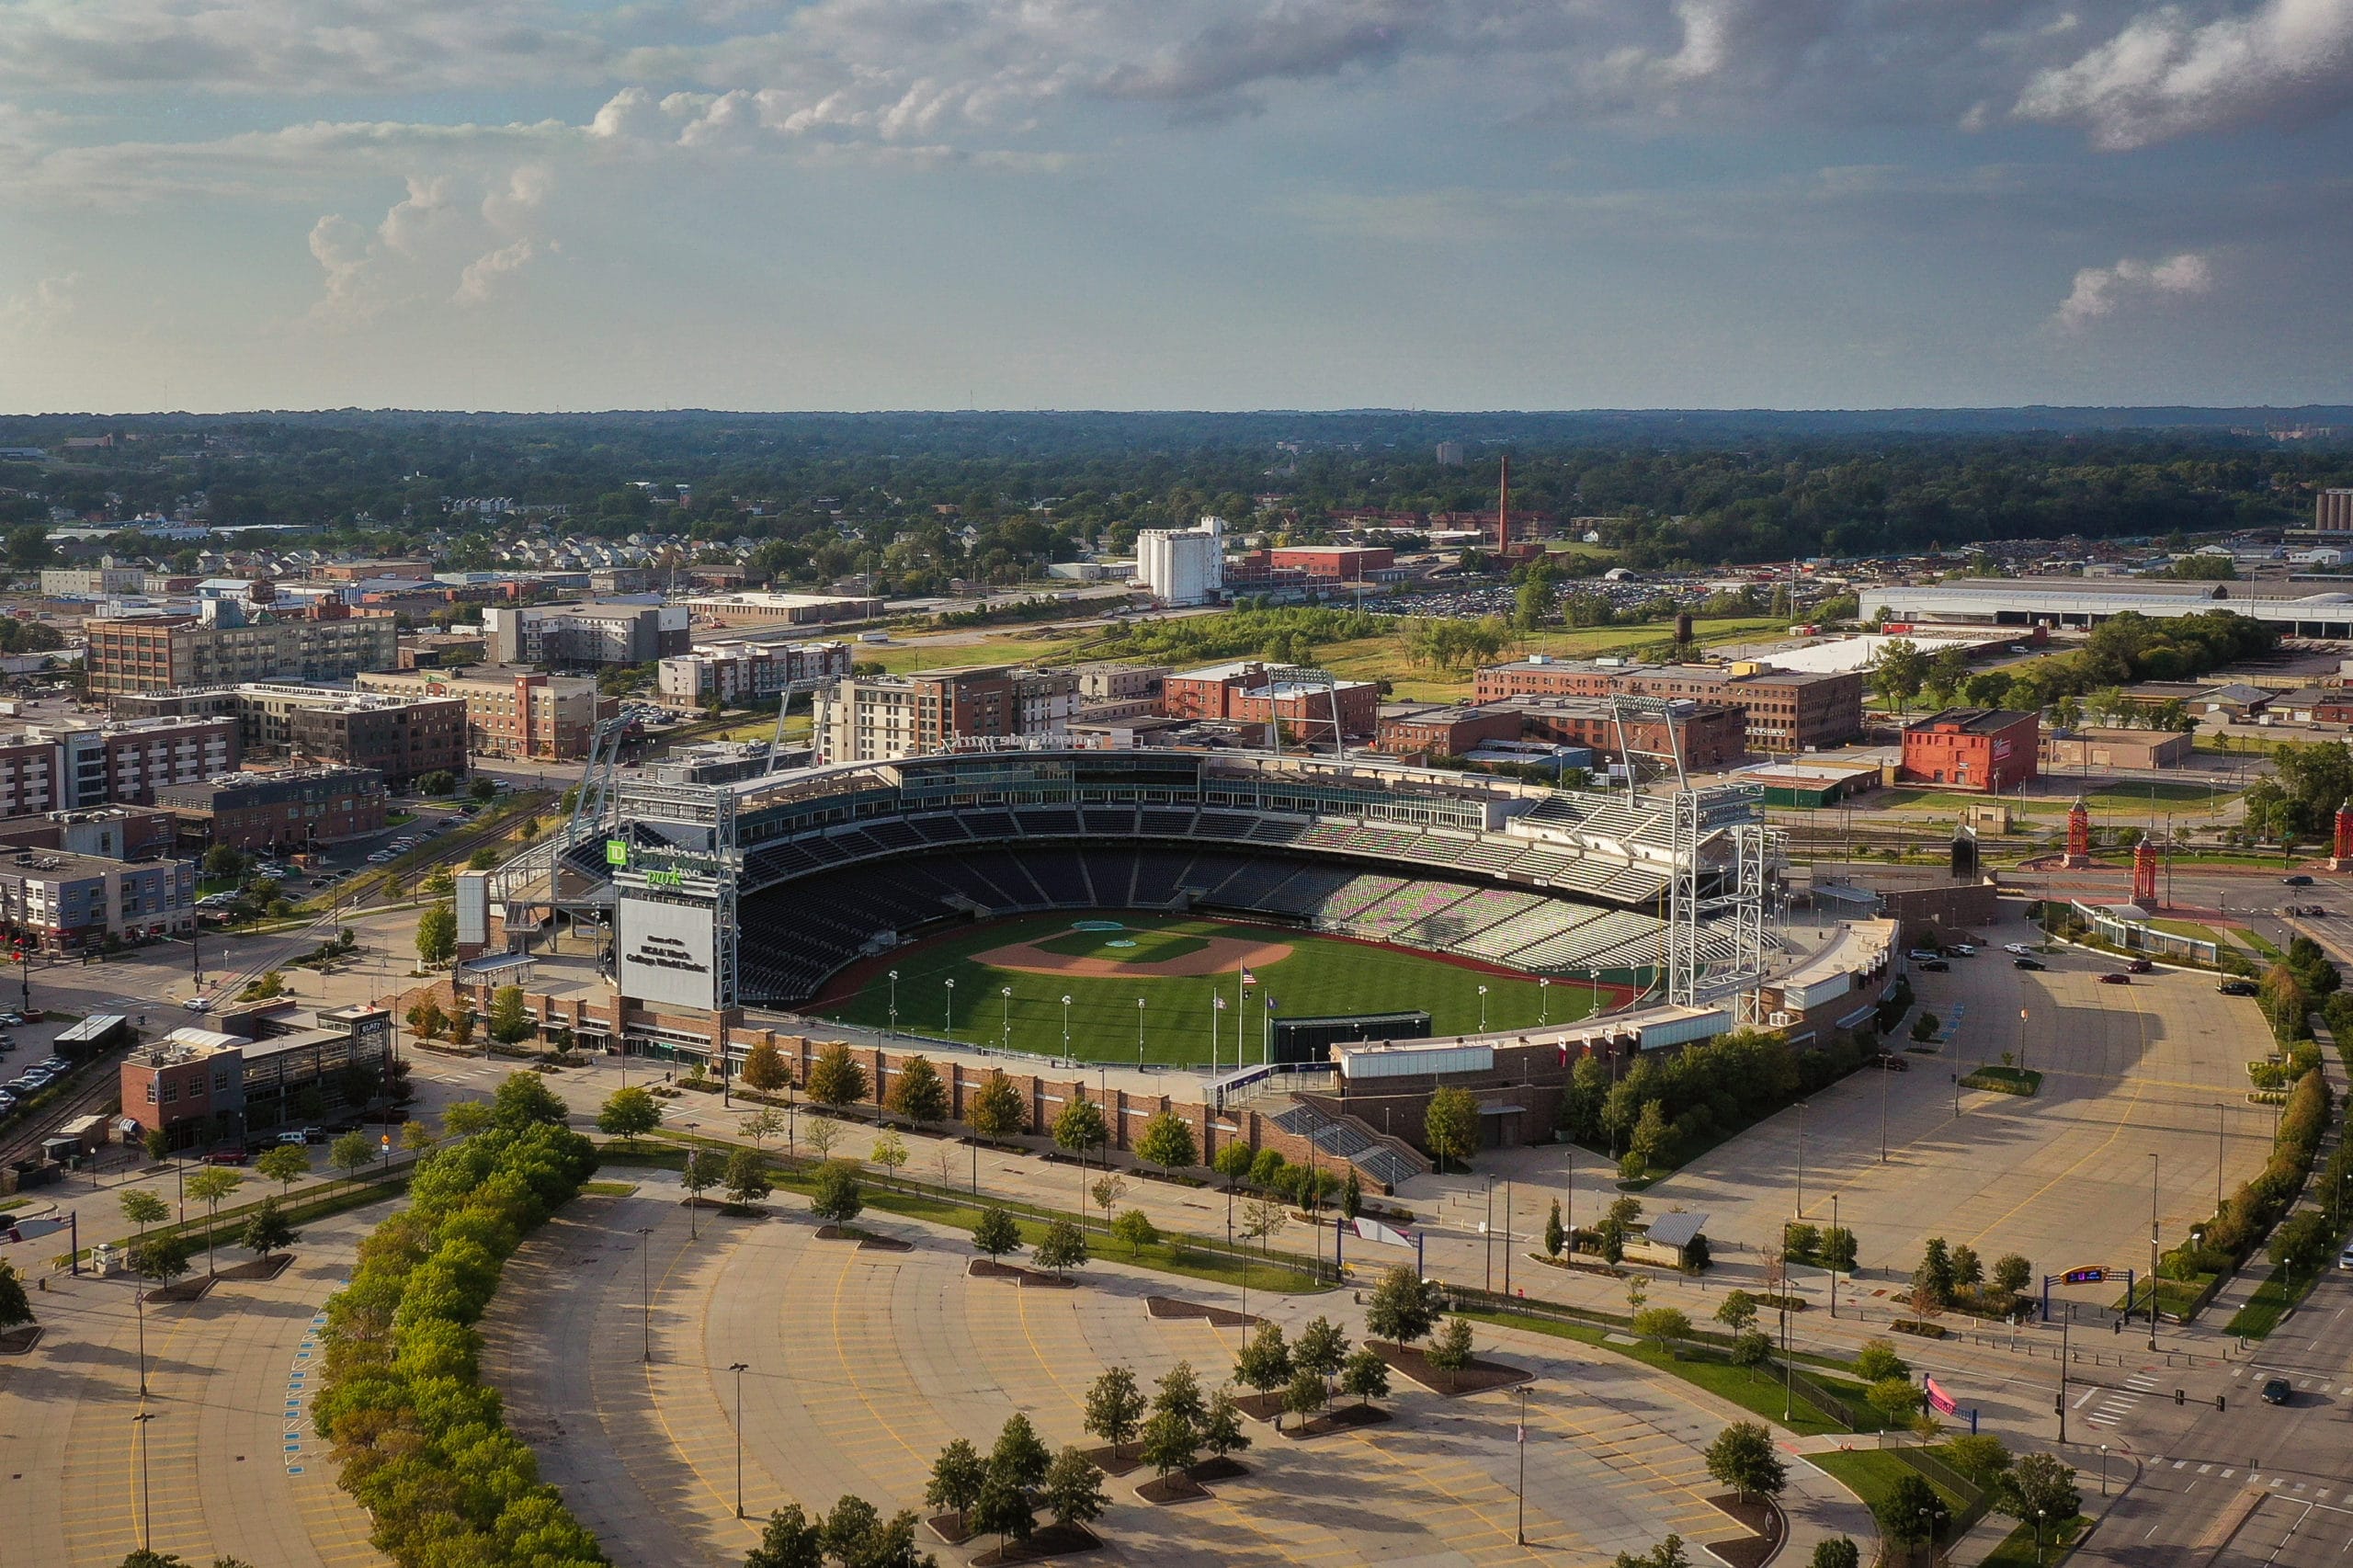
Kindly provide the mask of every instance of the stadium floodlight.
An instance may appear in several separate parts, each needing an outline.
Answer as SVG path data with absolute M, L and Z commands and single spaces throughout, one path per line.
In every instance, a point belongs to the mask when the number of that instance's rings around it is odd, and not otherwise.
M 1003 987 L 1001 994 L 1003 1005 L 1002 1037 L 1003 1047 L 1009 1051 L 1010 1048 L 1010 1030 L 1009 1015 L 1010 1002 L 1013 993 L 1011 986 Z
M 1486 999 L 1489 992 L 1489 987 L 1483 983 L 1477 987 L 1477 993 L 1480 998 L 1481 1018 L 1481 1033 L 1486 1033 L 1488 1025 Z
M 1139 1069 L 1142 1068 L 1144 1057 L 1144 1028 L 1146 998 L 1140 995 L 1137 999 L 1138 1014 L 1138 1063 Z
M 1069 1008 L 1072 1003 L 1072 997 L 1066 994 L 1060 998 L 1063 1011 L 1062 1017 L 1062 1028 L 1063 1056 L 1067 1061 L 1070 1056 Z
M 897 1024 L 897 1009 L 895 996 L 895 989 L 900 977 L 899 971 L 894 969 L 888 972 L 890 986 L 889 1018 L 890 1026 L 890 1035 L 895 1039 Z
M 956 983 L 952 977 L 943 982 L 946 988 L 946 1020 L 945 1032 L 951 1040 L 953 1031 L 952 1014 L 953 994 Z
M 1540 994 L 1540 1028 L 1549 1024 L 1549 987 L 1552 982 L 1549 977 L 1539 977 Z

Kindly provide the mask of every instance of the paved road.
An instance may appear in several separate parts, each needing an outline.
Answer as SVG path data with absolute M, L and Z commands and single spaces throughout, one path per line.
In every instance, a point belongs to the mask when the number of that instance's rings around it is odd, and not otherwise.
M 821 1240 L 796 1202 L 767 1222 L 710 1221 L 693 1242 L 669 1177 L 652 1176 L 634 1199 L 585 1199 L 525 1244 L 487 1324 L 486 1369 L 554 1480 L 621 1563 L 738 1561 L 756 1528 L 734 1519 L 735 1380 L 728 1369 L 743 1361 L 744 1505 L 755 1520 L 789 1499 L 820 1508 L 852 1492 L 888 1510 L 915 1506 L 938 1448 L 960 1435 L 984 1448 L 1012 1410 L 1026 1411 L 1051 1446 L 1085 1442 L 1079 1406 L 1102 1365 L 1126 1363 L 1146 1382 L 1184 1358 L 1212 1386 L 1225 1378 L 1240 1331 L 1149 1316 L 1142 1298 L 1160 1292 L 1237 1305 L 1230 1291 L 1097 1263 L 1075 1290 L 1025 1290 L 965 1275 L 966 1243 L 930 1227 L 871 1214 L 862 1222 L 914 1244 L 891 1254 Z M 1303 1445 L 1253 1425 L 1252 1478 L 1221 1485 L 1213 1503 L 1159 1510 L 1132 1500 L 1136 1474 L 1109 1484 L 1115 1506 L 1104 1528 L 1118 1557 L 1159 1564 L 1354 1562 L 1411 1559 L 1463 1563 L 1602 1560 L 1677 1529 L 1694 1541 L 1731 1537 L 1697 1453 L 1731 1414 L 1704 1396 L 1622 1359 L 1540 1336 L 1498 1334 L 1482 1341 L 1544 1373 L 1529 1403 L 1528 1549 L 1515 1545 L 1514 1395 L 1498 1393 L 1451 1400 L 1404 1391 L 1391 1399 L 1397 1423 Z M 1802 1464 L 1791 1505 L 1800 1548 L 1824 1532 L 1870 1530 L 1862 1509 Z M 1360 1333 L 1352 1303 L 1337 1293 L 1252 1304 L 1293 1327 L 1320 1312 Z M 549 1341 L 585 1347 L 578 1356 L 546 1357 Z M 653 1360 L 642 1361 L 650 1301 Z
M 143 1316 L 149 1397 L 139 1396 L 141 1319 L 131 1278 L 56 1277 L 33 1301 L 47 1332 L 31 1355 L 0 1365 L 0 1454 L 5 1452 L 9 1528 L 0 1533 L 0 1568 L 112 1568 L 147 1535 L 155 1550 L 199 1561 L 233 1554 L 263 1568 L 374 1568 L 385 1561 L 368 1544 L 366 1515 L 335 1487 L 324 1446 L 309 1429 L 305 1412 L 318 1312 L 347 1273 L 358 1238 L 383 1214 L 378 1208 L 307 1226 L 293 1266 L 273 1281 L 222 1282 L 197 1303 L 148 1306 Z M 137 1415 L 149 1414 L 142 1469 Z

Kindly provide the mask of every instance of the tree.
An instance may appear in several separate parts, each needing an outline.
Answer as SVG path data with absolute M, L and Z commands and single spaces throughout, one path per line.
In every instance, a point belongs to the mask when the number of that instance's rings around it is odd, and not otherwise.
M 1131 1256 L 1138 1256 L 1144 1248 L 1157 1244 L 1159 1236 L 1156 1227 L 1148 1215 L 1141 1209 L 1132 1209 L 1120 1215 L 1112 1227 L 1113 1234 L 1131 1249 Z
M 1922 1260 L 1914 1276 L 1914 1287 L 1938 1307 L 1949 1306 L 1953 1299 L 1955 1276 L 1952 1260 L 1947 1244 L 1943 1237 L 1929 1237 L 1925 1244 Z
M 537 1072 L 517 1070 L 507 1074 L 493 1096 L 492 1111 L 494 1125 L 504 1131 L 517 1131 L 539 1126 L 563 1127 L 571 1115 L 566 1103 L 548 1087 L 545 1078 Z
M 426 967 L 436 967 L 449 961 L 454 954 L 457 937 L 457 925 L 453 906 L 437 903 L 426 910 L 419 919 L 414 942 L 420 960 Z
M 36 1319 L 24 1287 L 22 1277 L 12 1265 L 0 1261 L 0 1330 L 11 1329 L 32 1324 Z
M 1318 1316 L 1302 1329 L 1292 1352 L 1293 1368 L 1306 1370 L 1325 1381 L 1328 1399 L 1330 1380 L 1337 1374 L 1346 1363 L 1350 1350 L 1349 1340 L 1328 1318 Z
M 2075 1471 L 2052 1454 L 2029 1453 L 2018 1456 L 2009 1469 L 1995 1483 L 1993 1506 L 2002 1513 L 2024 1521 L 2044 1520 L 2054 1529 L 2081 1512 L 2081 1496 L 2075 1484 Z
M 765 1142 L 786 1131 L 788 1124 L 784 1113 L 775 1108 L 766 1107 L 741 1119 L 739 1128 L 740 1134 L 749 1140 L 756 1150 L 764 1145 Z
M 972 1233 L 972 1243 L 976 1250 L 994 1259 L 1007 1253 L 1017 1252 L 1023 1246 L 1017 1226 L 1011 1215 L 1002 1209 L 993 1207 L 984 1212 Z
M 477 773 L 472 778 L 468 790 L 469 794 L 476 802 L 486 803 L 494 799 L 498 791 L 497 782 L 489 776 Z
M 437 1000 L 428 997 L 411 1006 L 406 1016 L 406 1020 L 416 1034 L 423 1040 L 436 1040 L 447 1028 L 448 1021 Z
M 870 1154 L 870 1162 L 883 1168 L 894 1176 L 906 1163 L 909 1156 L 907 1148 L 903 1139 L 894 1131 L 886 1131 L 877 1135 Z
M 1221 1390 L 1211 1397 L 1199 1428 L 1200 1447 L 1221 1460 L 1251 1446 L 1251 1440 L 1244 1428 L 1239 1408 L 1229 1394 Z
M 1613 1568 L 1692 1568 L 1680 1535 L 1670 1533 L 1656 1546 L 1647 1552 L 1639 1555 L 1620 1552 L 1614 1560 Z
M 993 1071 L 966 1105 L 965 1123 L 974 1135 L 994 1143 L 1027 1129 L 1029 1122 L 1028 1107 L 1018 1090 L 1002 1071 Z
M 1857 1355 L 1855 1368 L 1856 1375 L 1867 1384 L 1890 1378 L 1907 1378 L 1911 1369 L 1909 1364 L 1897 1353 L 1891 1340 L 1880 1337 L 1867 1340 Z
M 1006 1422 L 993 1449 L 989 1462 L 991 1470 L 1025 1492 L 1040 1485 L 1052 1458 L 1025 1415 L 1017 1413 Z
M 153 1236 L 137 1244 L 131 1248 L 127 1260 L 132 1270 L 160 1284 L 168 1282 L 188 1271 L 191 1248 L 186 1238 L 173 1236 Z
M 449 1032 L 452 1043 L 462 1049 L 469 1045 L 477 1022 L 477 1016 L 473 1008 L 461 1001 L 450 1020 Z
M 1084 1430 L 1103 1438 L 1118 1459 L 1120 1449 L 1134 1437 L 1147 1406 L 1131 1370 L 1122 1365 L 1107 1368 L 1090 1387 L 1084 1406 Z
M 487 1130 L 494 1124 L 494 1110 L 490 1103 L 478 1100 L 464 1100 L 451 1103 L 443 1113 L 443 1126 L 448 1135 L 457 1138 L 466 1138 Z
M 1241 1233 L 1245 1241 L 1256 1240 L 1262 1242 L 1262 1251 L 1270 1244 L 1272 1237 L 1289 1224 L 1289 1213 L 1281 1200 L 1270 1197 L 1254 1197 L 1244 1203 Z
M 1965 1434 L 1950 1440 L 1947 1446 L 1947 1458 L 1949 1463 L 1980 1487 L 1992 1492 L 2012 1465 L 2012 1457 L 2000 1438 L 1990 1434 Z
M 259 1259 L 295 1244 L 301 1238 L 286 1217 L 276 1197 L 265 1197 L 240 1230 L 239 1244 L 255 1253 Z
M 890 1089 L 887 1109 L 919 1127 L 947 1120 L 950 1108 L 947 1088 L 935 1065 L 919 1054 L 901 1063 Z
M 1112 1211 L 1120 1200 L 1125 1196 L 1127 1185 L 1124 1179 L 1115 1172 L 1108 1172 L 1090 1185 L 1089 1193 L 1096 1206 L 1103 1210 L 1103 1219 L 1108 1227 L 1112 1219 Z
M 971 1513 L 971 1526 L 974 1530 L 997 1535 L 1002 1553 L 1012 1540 L 1028 1539 L 1036 1526 L 1026 1488 L 1016 1484 L 992 1462 Z
M 1871 1511 L 1885 1534 L 1901 1545 L 1911 1546 L 1935 1539 L 1948 1520 L 1949 1512 L 1941 1498 L 1923 1475 L 1906 1470 L 1881 1498 L 1871 1505 Z
M 819 1167 L 810 1205 L 813 1212 L 836 1225 L 848 1225 L 863 1210 L 862 1197 L 855 1165 L 849 1162 L 827 1160 Z
M 119 1201 L 125 1219 L 136 1225 L 142 1235 L 148 1225 L 160 1222 L 169 1217 L 170 1208 L 160 1197 L 145 1189 L 132 1188 L 120 1194 Z
M 1736 1334 L 1730 1353 L 1732 1361 L 1748 1371 L 1753 1381 L 1755 1369 L 1768 1359 L 1772 1352 L 1773 1343 L 1771 1336 L 1759 1330 L 1750 1329 Z
M 810 1520 L 797 1502 L 773 1513 L 763 1529 L 761 1540 L 745 1558 L 745 1568 L 823 1568 L 824 1531 L 820 1524 Z
M 616 1090 L 604 1101 L 597 1119 L 597 1131 L 620 1138 L 634 1145 L 641 1137 L 656 1130 L 662 1123 L 665 1110 L 660 1101 L 643 1085 L 631 1085 Z
M 809 1071 L 807 1092 L 812 1100 L 836 1110 L 866 1099 L 869 1085 L 865 1070 L 853 1059 L 847 1045 L 836 1042 L 823 1049 Z
M 1890 1426 L 1904 1425 L 1922 1406 L 1924 1392 L 1903 1377 L 1889 1377 L 1871 1382 L 1866 1390 L 1866 1400 Z
M 713 1151 L 697 1147 L 689 1150 L 682 1165 L 680 1178 L 681 1184 L 689 1194 L 690 1206 L 698 1202 L 701 1192 L 718 1185 L 722 1178 L 722 1162 Z
M 1900 714 L 1921 690 L 1927 677 L 1929 658 L 1915 642 L 1900 638 L 1890 641 L 1881 649 L 1870 679 L 1876 694 L 1894 703 Z
M 1424 1114 L 1424 1140 L 1443 1172 L 1449 1160 L 1461 1162 L 1466 1169 L 1470 1156 L 1479 1146 L 1478 1100 L 1466 1090 L 1446 1086 L 1434 1094 Z
M 1229 1142 L 1220 1148 L 1211 1163 L 1211 1168 L 1226 1180 L 1229 1187 L 1249 1178 L 1256 1153 L 1247 1144 L 1238 1142 Z
M 1712 1479 L 1732 1486 L 1744 1503 L 1753 1493 L 1769 1498 L 1778 1496 L 1787 1485 L 1787 1469 L 1765 1426 L 1754 1422 L 1739 1421 L 1727 1426 L 1703 1452 L 1708 1472 Z
M 766 1162 L 756 1150 L 737 1149 L 727 1157 L 721 1181 L 734 1204 L 747 1207 L 768 1196 L 774 1190 Z
M 279 1144 L 267 1150 L 257 1157 L 255 1167 L 259 1176 L 280 1184 L 282 1193 L 289 1192 L 293 1182 L 309 1174 L 312 1167 L 307 1149 L 298 1144 Z
M 1734 1290 L 1728 1293 L 1714 1313 L 1714 1318 L 1737 1335 L 1748 1329 L 1755 1323 L 1758 1310 L 1758 1303 L 1754 1296 L 1743 1290 Z
M 1817 1542 L 1810 1562 L 1810 1568 L 1861 1568 L 1860 1548 L 1850 1538 L 1840 1536 Z
M 955 1511 L 960 1530 L 964 1527 L 968 1512 L 977 1501 L 987 1476 L 987 1468 L 969 1441 L 958 1437 L 945 1446 L 935 1460 L 925 1494 L 926 1506 Z
M 1234 1379 L 1263 1395 L 1287 1383 L 1293 1371 L 1289 1347 L 1279 1324 L 1263 1320 L 1238 1353 L 1234 1367 Z
M 1359 1217 L 1362 1206 L 1362 1187 L 1357 1167 L 1352 1164 L 1347 1166 L 1339 1203 L 1340 1212 L 1343 1219 L 1353 1221 Z
M 823 1116 L 813 1116 L 811 1126 L 805 1136 L 821 1160 L 829 1160 L 843 1132 L 840 1123 Z
M 1834 1226 L 1822 1231 L 1820 1259 L 1823 1267 L 1836 1272 L 1853 1274 L 1858 1259 L 1858 1246 L 1855 1234 L 1850 1227 Z
M 1566 1236 L 1562 1219 L 1562 1206 L 1556 1198 L 1552 1202 L 1542 1236 L 1542 1244 L 1548 1256 L 1557 1258 L 1561 1256 L 1566 1243 Z
M 214 1233 L 220 1202 L 241 1187 L 244 1178 L 238 1172 L 221 1166 L 206 1166 L 187 1179 L 186 1189 L 188 1196 L 206 1205 L 209 1214 L 206 1239 L 208 1273 L 214 1272 Z
M 1649 1308 L 1633 1315 L 1631 1326 L 1637 1335 L 1652 1341 L 1658 1349 L 1673 1355 L 1677 1346 L 1690 1335 L 1693 1325 L 1686 1313 L 1672 1307 Z
M 1173 1111 L 1163 1111 L 1151 1119 L 1137 1140 L 1135 1149 L 1138 1157 L 1161 1168 L 1164 1175 L 1178 1166 L 1190 1166 L 1197 1161 L 1197 1149 L 1191 1128 Z
M 143 1151 L 151 1162 L 162 1162 L 170 1152 L 168 1136 L 161 1127 L 148 1130 L 141 1141 Z
M 1374 1336 L 1407 1346 L 1429 1333 L 1438 1318 L 1435 1289 L 1405 1266 L 1389 1268 L 1375 1290 L 1368 1308 L 1367 1327 Z
M 1189 1426 L 1198 1426 L 1205 1416 L 1206 1407 L 1198 1378 L 1188 1361 L 1179 1361 L 1157 1381 L 1152 1407 L 1155 1415 L 1170 1415 Z
M 1102 1471 L 1075 1447 L 1065 1447 L 1049 1468 L 1040 1486 L 1040 1497 L 1059 1525 L 1065 1527 L 1083 1527 L 1100 1517 L 1109 1505 L 1102 1484 Z
M 773 1093 L 787 1086 L 790 1081 L 790 1073 L 781 1052 L 772 1040 L 763 1039 L 755 1043 L 747 1054 L 740 1074 L 745 1085 L 763 1093 Z
M 1185 1469 L 1193 1463 L 1199 1449 L 1199 1436 L 1194 1424 L 1176 1413 L 1165 1411 L 1153 1415 L 1142 1427 L 1141 1459 L 1154 1467 L 1156 1473 L 1165 1478 L 1170 1471 Z
M 1995 1289 L 2008 1298 L 2015 1298 L 2026 1290 L 2031 1279 L 2032 1272 L 2029 1261 L 2018 1254 L 2009 1254 L 1998 1258 L 1994 1265 L 1993 1277 Z
M 1453 1389 L 1458 1374 L 1471 1366 L 1474 1358 L 1472 1327 L 1467 1321 L 1458 1317 L 1449 1319 L 1434 1337 L 1427 1353 L 1428 1363 L 1433 1369 L 1449 1374 L 1449 1392 Z
M 1086 1238 L 1075 1224 L 1065 1219 L 1056 1219 L 1050 1223 L 1034 1254 L 1034 1261 L 1062 1276 L 1074 1267 L 1082 1266 L 1088 1261 L 1089 1255 Z
M 1365 1346 L 1350 1355 L 1340 1372 L 1341 1390 L 1362 1405 L 1370 1405 L 1373 1400 L 1387 1396 L 1390 1387 L 1387 1365 L 1376 1351 Z
M 1313 1416 L 1329 1400 L 1328 1385 L 1324 1378 L 1303 1367 L 1298 1367 L 1283 1391 L 1282 1412 L 1301 1416 L 1302 1422 Z
M 523 991 L 519 985 L 507 985 L 494 991 L 488 1027 L 492 1037 L 502 1043 L 513 1044 L 522 1041 L 536 1031 L 537 1024 L 527 1009 Z

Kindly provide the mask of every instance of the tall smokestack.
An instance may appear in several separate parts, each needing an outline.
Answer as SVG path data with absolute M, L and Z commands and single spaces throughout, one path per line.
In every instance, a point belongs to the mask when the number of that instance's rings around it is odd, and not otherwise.
M 1510 547 L 1508 515 L 1509 483 L 1509 459 L 1507 453 L 1501 458 L 1498 510 L 1498 554 L 1507 554 Z

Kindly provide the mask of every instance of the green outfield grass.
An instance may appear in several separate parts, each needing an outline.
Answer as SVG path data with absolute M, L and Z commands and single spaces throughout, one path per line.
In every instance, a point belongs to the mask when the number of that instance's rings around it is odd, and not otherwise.
M 981 925 L 902 951 L 851 996 L 832 996 L 814 1009 L 823 1017 L 877 1028 L 889 1026 L 894 969 L 900 1028 L 933 1038 L 948 1032 L 949 981 L 953 980 L 954 1039 L 1053 1056 L 1063 1053 L 1063 995 L 1071 997 L 1069 1055 L 1088 1060 L 1134 1061 L 1141 1018 L 1143 1060 L 1166 1063 L 1208 1063 L 1212 1021 L 1218 1029 L 1218 1061 L 1235 1062 L 1238 1017 L 1249 1062 L 1260 1059 L 1267 998 L 1285 1017 L 1425 1009 L 1439 1035 L 1476 1030 L 1481 1021 L 1480 985 L 1486 985 L 1486 1024 L 1496 1030 L 1574 1019 L 1592 1011 L 1593 992 L 1583 979 L 1556 982 L 1543 994 L 1535 980 L 1483 971 L 1412 952 L 1269 926 L 1134 914 L 1120 915 L 1124 930 L 1080 932 L 1067 915 L 1030 916 Z M 1194 952 L 1216 936 L 1289 945 L 1291 957 L 1253 969 L 1258 982 L 1236 1012 L 1236 976 L 1083 976 L 1029 973 L 978 964 L 972 955 L 1021 942 L 1039 942 L 1056 952 L 1135 962 Z M 1134 940 L 1134 949 L 1110 949 L 1113 939 Z

